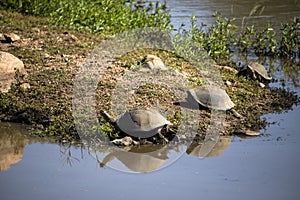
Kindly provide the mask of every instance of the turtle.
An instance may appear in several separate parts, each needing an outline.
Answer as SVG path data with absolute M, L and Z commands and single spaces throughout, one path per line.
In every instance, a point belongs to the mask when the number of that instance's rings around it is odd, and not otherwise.
M 161 130 L 164 128 L 168 129 L 169 127 L 172 123 L 169 121 L 157 111 L 155 109 L 149 108 L 145 108 L 147 109 L 135 109 L 129 110 L 127 111 L 123 114 L 116 120 L 113 119 L 106 111 L 102 111 L 102 112 L 111 123 L 116 126 L 116 128 L 125 133 L 131 136 L 138 138 L 148 138 L 158 134 L 167 142 L 169 141 L 161 134 Z
M 204 86 L 200 86 L 188 90 L 188 101 L 192 103 L 196 101 L 196 103 L 197 103 L 204 107 L 211 109 L 226 111 L 231 111 L 235 117 L 240 118 L 241 118 L 241 116 L 238 112 L 233 109 L 235 105 L 231 100 L 225 90 L 220 88 L 221 87 L 210 85 L 206 85 Z
M 250 76 L 252 79 L 262 81 L 271 81 L 272 79 L 273 78 L 269 76 L 265 67 L 257 62 L 250 62 L 242 69 L 242 73 L 246 72 L 246 74 Z

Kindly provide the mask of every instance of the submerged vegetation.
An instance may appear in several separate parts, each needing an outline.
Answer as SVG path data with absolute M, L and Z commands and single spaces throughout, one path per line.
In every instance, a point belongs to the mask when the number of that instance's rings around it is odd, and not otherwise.
M 21 36 L 21 40 L 13 43 L 1 43 L 1 50 L 14 54 L 22 60 L 28 73 L 26 77 L 17 73 L 16 77 L 17 81 L 8 93 L 0 93 L 0 120 L 27 123 L 35 127 L 34 133 L 43 136 L 53 136 L 59 140 L 71 140 L 79 138 L 74 124 L 72 113 L 72 92 L 75 75 L 87 56 L 104 38 L 126 30 L 144 27 L 156 27 L 164 29 L 172 29 L 169 12 L 164 4 L 145 3 L 144 1 L 113 0 L 109 1 L 101 0 L 82 1 L 78 0 L 33 0 L 9 0 L 0 2 L 0 33 L 9 33 L 13 32 Z M 188 41 L 195 41 L 207 51 L 209 56 L 219 63 L 227 63 L 233 53 L 247 54 L 253 52 L 260 56 L 270 56 L 291 57 L 295 60 L 299 59 L 300 38 L 300 20 L 295 18 L 291 23 L 283 24 L 281 33 L 277 33 L 269 24 L 262 30 L 258 30 L 253 26 L 239 28 L 233 23 L 234 19 L 224 18 L 220 15 L 216 15 L 216 22 L 210 27 L 206 27 L 203 23 L 199 28 L 193 15 L 191 19 L 192 29 L 183 31 L 174 37 L 178 42 L 182 37 L 186 43 L 179 43 L 175 47 L 178 52 L 189 49 L 189 56 L 193 56 L 193 47 Z M 228 123 L 224 134 L 229 134 L 238 129 L 248 129 L 257 130 L 265 127 L 265 121 L 260 119 L 261 115 L 271 112 L 281 112 L 291 108 L 293 104 L 299 102 L 299 98 L 291 92 L 267 87 L 261 88 L 257 82 L 246 77 L 237 75 L 225 70 L 220 70 L 223 81 L 228 84 L 226 90 L 236 106 L 236 110 L 245 117 L 240 120 L 231 115 L 226 115 Z M 189 61 L 173 53 L 154 49 L 140 49 L 119 57 L 105 73 L 105 78 L 99 82 L 96 96 L 98 104 L 96 108 L 101 125 L 101 129 L 111 138 L 119 137 L 118 133 L 114 133 L 114 128 L 101 117 L 100 110 L 110 108 L 111 95 L 118 79 L 123 73 L 140 65 L 145 55 L 150 54 L 158 55 L 165 64 L 185 75 L 193 86 L 206 83 Z M 172 110 L 167 118 L 178 126 L 180 122 L 180 113 L 177 106 L 173 104 L 176 99 L 170 90 L 161 86 L 153 85 L 147 85 L 139 88 L 130 101 L 134 105 L 145 107 L 159 102 L 163 108 Z M 203 119 L 199 125 L 199 132 L 204 132 L 209 124 L 210 112 L 206 110 L 201 110 L 200 115 Z M 31 88 L 25 89 L 19 86 L 23 83 L 28 83 Z M 181 46 L 186 44 L 187 48 Z

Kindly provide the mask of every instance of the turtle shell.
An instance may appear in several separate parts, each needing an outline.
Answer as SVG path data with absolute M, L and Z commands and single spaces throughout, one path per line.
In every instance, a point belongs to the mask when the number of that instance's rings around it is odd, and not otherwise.
M 135 110 L 126 111 L 116 122 L 117 126 L 124 132 L 132 136 L 142 138 L 146 138 L 151 137 L 159 132 L 162 128 L 170 123 L 167 119 L 162 116 L 159 112 L 153 109 L 133 109 Z
M 248 67 L 251 71 L 256 73 L 264 79 L 270 81 L 268 80 L 272 80 L 272 77 L 269 76 L 265 67 L 262 65 L 256 62 L 251 62 L 247 65 L 247 69 Z
M 218 110 L 229 110 L 233 108 L 235 106 L 228 95 L 225 90 L 222 89 L 217 86 L 200 86 L 189 90 L 188 93 L 196 102 L 205 107 Z

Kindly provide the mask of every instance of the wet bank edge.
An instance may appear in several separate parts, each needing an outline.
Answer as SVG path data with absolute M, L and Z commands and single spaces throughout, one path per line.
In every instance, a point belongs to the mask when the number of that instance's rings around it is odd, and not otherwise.
M 77 133 L 72 116 L 72 92 L 75 75 L 89 53 L 100 43 L 102 39 L 94 35 L 66 30 L 53 27 L 49 28 L 46 20 L 38 18 L 9 13 L 1 11 L 0 33 L 7 33 L 14 32 L 20 36 L 21 40 L 11 43 L 1 43 L 1 50 L 11 53 L 23 61 L 28 74 L 27 78 L 17 73 L 17 82 L 7 94 L 0 93 L 0 120 L 17 122 L 29 124 L 33 127 L 32 134 L 53 137 L 60 141 L 68 141 L 80 139 Z M 220 73 L 224 83 L 231 82 L 225 88 L 229 96 L 235 104 L 235 108 L 244 118 L 239 119 L 227 113 L 224 128 L 223 135 L 230 135 L 239 130 L 259 130 L 265 128 L 267 124 L 265 120 L 260 118 L 263 114 L 272 113 L 280 113 L 291 109 L 293 105 L 298 104 L 300 100 L 295 93 L 280 88 L 260 87 L 257 81 L 244 76 L 238 76 L 225 68 L 220 67 Z M 190 63 L 178 56 L 168 52 L 150 49 L 130 52 L 112 63 L 111 67 L 105 72 L 105 78 L 99 82 L 97 93 L 97 111 L 102 130 L 106 133 L 109 139 L 125 137 L 122 133 L 116 132 L 112 126 L 100 115 L 100 110 L 105 109 L 109 110 L 111 103 L 111 95 L 119 77 L 134 66 L 139 66 L 146 54 L 154 54 L 160 57 L 166 65 L 187 75 L 192 84 L 197 85 L 203 84 L 203 80 Z M 131 100 L 132 106 L 147 107 L 158 101 L 164 107 L 168 108 L 173 115 L 167 117 L 174 125 L 174 130 L 180 123 L 180 114 L 177 106 L 173 103 L 177 101 L 169 90 L 157 85 L 145 85 L 136 91 Z M 209 109 L 202 109 L 198 111 L 201 118 L 197 134 L 201 137 L 205 136 L 211 114 Z M 19 86 L 25 82 L 31 86 L 25 90 Z M 162 142 L 157 138 L 150 138 L 151 142 Z

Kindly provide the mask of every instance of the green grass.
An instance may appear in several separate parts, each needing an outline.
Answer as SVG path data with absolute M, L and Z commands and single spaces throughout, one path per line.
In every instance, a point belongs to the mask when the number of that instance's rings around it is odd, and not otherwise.
M 144 27 L 154 27 L 165 28 L 169 27 L 170 19 L 169 13 L 166 9 L 165 5 L 161 4 L 146 3 L 142 1 L 129 0 L 49 0 L 8 0 L 6 1 L 1 1 L 0 6 L 2 9 L 6 9 L 24 14 L 50 18 L 50 22 L 55 25 L 78 30 L 87 30 L 92 32 L 96 32 L 104 34 L 112 34 L 132 29 Z

